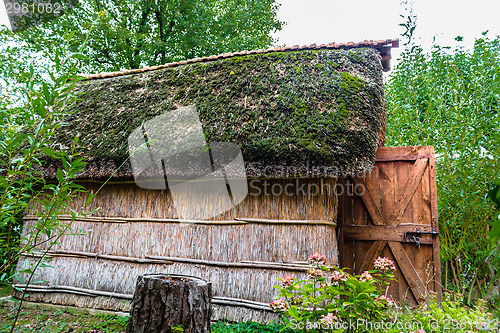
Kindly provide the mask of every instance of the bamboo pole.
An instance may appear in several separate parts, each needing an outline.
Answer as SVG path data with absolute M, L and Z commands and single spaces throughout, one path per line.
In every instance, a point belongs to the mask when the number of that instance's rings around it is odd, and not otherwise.
M 312 225 L 329 225 L 333 227 L 337 227 L 337 223 L 333 221 L 323 220 L 308 220 L 268 219 L 243 217 L 241 218 L 235 218 L 235 220 L 200 220 L 178 219 L 138 218 L 114 217 L 79 217 L 74 221 L 83 222 L 96 222 L 119 223 L 141 222 L 146 223 L 184 223 L 191 224 L 214 225 L 233 225 L 255 223 L 269 224 Z M 26 215 L 23 220 L 29 221 L 38 219 L 37 215 Z M 68 215 L 60 215 L 58 220 L 65 221 L 70 221 L 73 219 Z
M 199 264 L 213 266 L 239 268 L 247 268 L 268 269 L 279 270 L 302 271 L 306 271 L 311 267 L 304 264 L 265 262 L 244 261 L 240 262 L 227 262 L 206 260 L 187 258 L 157 256 L 147 255 L 146 258 L 141 258 L 118 256 L 111 255 L 77 251 L 56 250 L 47 252 L 49 257 L 68 257 L 91 258 L 118 261 L 129 262 L 143 264 L 154 264 L 171 265 L 176 262 L 190 264 Z M 24 253 L 23 257 L 39 257 L 42 255 L 36 254 L 28 254 Z
M 68 293 L 92 297 L 102 296 L 107 297 L 111 297 L 129 300 L 133 300 L 133 295 L 102 291 L 68 286 L 57 285 L 51 286 L 43 286 L 19 284 L 16 284 L 12 286 L 17 290 L 21 289 L 27 292 L 50 293 Z M 212 303 L 222 305 L 229 305 L 243 307 L 253 309 L 268 311 L 272 311 L 266 303 L 258 302 L 249 300 L 225 297 L 220 297 L 214 296 Z
M 157 256 L 147 255 L 146 258 L 176 262 L 191 264 L 199 264 L 211 266 L 227 267 L 244 268 L 255 268 L 280 270 L 303 271 L 307 271 L 311 267 L 304 265 L 288 264 L 269 262 L 226 262 L 206 260 L 187 258 Z
M 125 299 L 132 299 L 133 295 L 102 291 L 81 288 L 70 286 L 63 286 L 59 285 L 49 286 L 42 286 L 21 284 L 14 284 L 12 288 L 20 289 L 27 292 L 53 292 L 74 293 L 79 294 L 85 296 L 95 297 L 100 296 L 111 297 Z
M 72 251 L 57 250 L 47 252 L 49 257 L 67 257 L 88 258 L 103 259 L 107 260 L 128 262 L 144 264 L 153 264 L 172 265 L 174 262 L 161 259 L 140 258 L 119 256 L 110 255 L 93 253 L 88 252 Z M 38 258 L 42 256 L 40 254 L 30 253 L 32 254 L 23 253 L 22 256 L 27 257 L 31 257 Z
M 250 223 L 254 223 L 275 224 L 299 224 L 322 225 L 330 225 L 334 227 L 336 227 L 336 222 L 324 220 L 287 220 L 273 219 L 251 218 L 234 218 L 238 221 L 242 221 Z

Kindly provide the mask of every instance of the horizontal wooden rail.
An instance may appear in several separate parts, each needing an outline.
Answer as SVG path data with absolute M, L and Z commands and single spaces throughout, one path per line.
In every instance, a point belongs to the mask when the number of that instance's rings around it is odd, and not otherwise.
M 95 290 L 61 285 L 48 286 L 36 285 L 14 284 L 13 286 L 16 290 L 20 290 L 27 293 L 31 292 L 46 293 L 66 293 L 75 294 L 83 296 L 96 297 L 100 296 L 131 300 L 133 299 L 133 295 Z M 214 296 L 212 302 L 214 304 L 236 306 L 267 311 L 273 311 L 269 308 L 268 304 L 249 300 L 234 298 Z
M 146 258 L 129 257 L 104 254 L 100 254 L 89 252 L 62 250 L 56 250 L 47 252 L 48 257 L 64 257 L 89 258 L 128 262 L 142 264 L 154 264 L 171 265 L 175 263 L 198 264 L 213 266 L 235 268 L 245 268 L 268 269 L 277 270 L 300 271 L 306 272 L 310 267 L 307 263 L 287 263 L 265 262 L 252 261 L 232 262 L 226 262 L 187 258 L 158 256 L 147 255 Z M 38 258 L 42 255 L 38 253 L 25 254 L 22 256 L 29 257 L 34 257 Z
M 142 218 L 111 217 L 79 217 L 74 220 L 78 222 L 111 223 L 179 223 L 192 224 L 215 225 L 222 225 L 226 224 L 230 225 L 247 224 L 247 222 L 234 220 L 215 221 L 197 220 L 175 219 Z M 71 216 L 67 215 L 62 215 L 57 218 L 62 221 L 72 221 Z M 31 220 L 37 220 L 39 216 L 32 215 L 28 215 L 23 218 L 28 221 Z
M 432 228 L 430 225 L 418 224 L 401 224 L 396 226 L 391 226 L 381 225 L 377 226 L 359 225 L 344 225 L 343 230 L 344 236 L 346 240 L 369 241 L 382 241 L 409 242 L 408 237 L 405 241 L 405 233 L 408 233 L 408 236 L 414 236 L 413 232 L 416 232 L 416 228 L 420 228 L 421 233 L 432 232 Z M 431 235 L 424 234 L 426 235 L 422 235 L 420 243 L 423 244 L 432 244 L 433 242 Z
M 199 220 L 173 219 L 141 218 L 111 217 L 79 217 L 74 220 L 80 222 L 92 222 L 96 223 L 100 222 L 111 223 L 135 223 L 139 222 L 146 223 L 177 223 L 190 224 L 213 225 L 233 225 L 256 224 L 272 224 L 295 225 L 328 225 L 336 228 L 337 223 L 333 221 L 323 220 L 284 220 L 272 219 L 248 218 L 244 217 L 233 220 L 223 220 L 219 221 Z M 33 215 L 26 215 L 23 220 L 30 221 L 37 220 L 39 216 Z M 62 221 L 73 221 L 70 215 L 62 215 L 57 218 Z
M 200 264 L 210 266 L 226 267 L 243 268 L 252 268 L 271 269 L 280 270 L 303 271 L 307 271 L 311 267 L 307 265 L 291 264 L 286 263 L 264 262 L 253 262 L 249 261 L 241 262 L 227 262 L 204 260 L 199 259 L 183 258 L 174 257 L 156 256 L 151 256 L 149 255 L 145 257 L 147 258 L 159 260 L 165 260 L 175 262 L 195 264 Z
M 243 221 L 248 223 L 252 223 L 275 224 L 296 224 L 319 225 L 328 225 L 334 227 L 336 227 L 336 222 L 324 220 L 287 220 L 271 219 L 249 218 L 234 218 L 238 221 Z
M 382 162 L 386 161 L 390 162 L 399 161 L 409 161 L 416 160 L 422 158 L 428 158 L 434 155 L 434 150 L 432 146 L 418 146 L 410 147 L 403 146 L 399 147 L 379 147 L 376 154 L 376 162 Z
M 172 265 L 173 262 L 165 260 L 157 259 L 130 257 L 110 255 L 104 254 L 100 254 L 88 252 L 72 251 L 56 250 L 54 251 L 50 251 L 46 254 L 50 257 L 66 257 L 87 258 L 104 259 L 106 260 L 127 262 L 143 264 L 153 264 Z M 33 257 L 40 258 L 42 255 L 38 253 L 34 253 L 28 254 L 24 253 L 23 256 L 28 257 Z
M 31 292 L 57 292 L 77 294 L 85 296 L 89 296 L 94 297 L 101 296 L 132 300 L 134 295 L 102 291 L 81 288 L 69 286 L 65 286 L 57 285 L 50 286 L 34 285 L 32 284 L 28 286 L 28 288 L 26 284 L 15 284 L 11 287 L 18 290 L 18 292 L 20 288 L 22 291 Z
M 307 180 L 316 179 L 338 179 L 338 177 L 331 175 L 302 175 L 299 174 L 295 175 L 286 176 L 278 177 L 273 177 L 262 175 L 264 176 L 247 176 L 246 179 L 247 181 L 258 180 L 302 180 L 309 179 Z M 107 181 L 92 179 L 76 179 L 75 181 L 80 184 L 90 183 L 88 184 L 111 185 L 136 184 L 138 183 L 132 179 L 126 180 L 128 179 L 118 180 L 105 180 Z M 49 180 L 47 182 L 55 183 L 57 182 Z M 238 177 L 237 179 L 242 179 Z

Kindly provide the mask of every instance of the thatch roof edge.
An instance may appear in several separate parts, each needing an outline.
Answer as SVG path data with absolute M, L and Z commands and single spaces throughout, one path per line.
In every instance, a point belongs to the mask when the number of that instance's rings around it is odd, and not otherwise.
M 377 50 L 380 53 L 383 71 L 390 71 L 391 48 L 399 48 L 399 39 L 378 40 L 378 41 L 368 40 L 356 43 L 352 42 L 344 43 L 337 43 L 333 42 L 328 44 L 315 44 L 299 46 L 298 45 L 247 51 L 248 50 L 232 53 L 228 53 L 179 61 L 162 65 L 145 67 L 138 69 L 123 70 L 115 72 L 104 72 L 96 74 L 79 74 L 89 80 L 107 78 L 133 74 L 156 70 L 164 68 L 179 66 L 192 63 L 212 61 L 238 56 L 276 52 L 283 52 L 303 50 L 338 49 L 347 49 L 371 47 Z

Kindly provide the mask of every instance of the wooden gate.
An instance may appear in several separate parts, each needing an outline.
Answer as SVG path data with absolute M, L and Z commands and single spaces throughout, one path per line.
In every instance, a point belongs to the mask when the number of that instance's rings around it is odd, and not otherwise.
M 438 302 L 442 296 L 436 187 L 434 149 L 428 145 L 420 147 L 380 147 L 377 153 L 375 166 L 370 174 L 360 177 L 351 177 L 340 180 L 345 193 L 339 193 L 339 240 L 340 262 L 343 267 L 347 267 L 355 274 L 361 274 L 363 271 L 373 269 L 373 260 L 380 256 L 385 256 L 395 261 L 397 269 L 395 274 L 398 281 L 393 283 L 388 293 L 402 304 L 415 305 L 429 298 L 427 291 L 436 292 Z

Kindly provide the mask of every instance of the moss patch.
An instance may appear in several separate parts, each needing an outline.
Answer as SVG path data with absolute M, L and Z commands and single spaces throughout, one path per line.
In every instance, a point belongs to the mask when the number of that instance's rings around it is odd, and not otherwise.
M 73 114 L 67 118 L 68 125 L 58 136 L 57 141 L 68 147 L 72 138 L 78 133 L 85 157 L 91 162 L 111 162 L 118 166 L 128 158 L 127 143 L 128 135 L 145 121 L 179 107 L 196 104 L 207 141 L 233 142 L 240 145 L 246 162 L 260 162 L 267 165 L 303 165 L 306 161 L 312 165 L 328 166 L 351 173 L 364 171 L 371 168 L 374 160 L 384 103 L 382 71 L 378 54 L 372 49 L 356 49 L 351 51 L 331 50 L 280 52 L 242 56 L 204 63 L 196 63 L 137 74 L 105 79 L 85 81 L 79 85 L 82 100 L 75 105 Z

